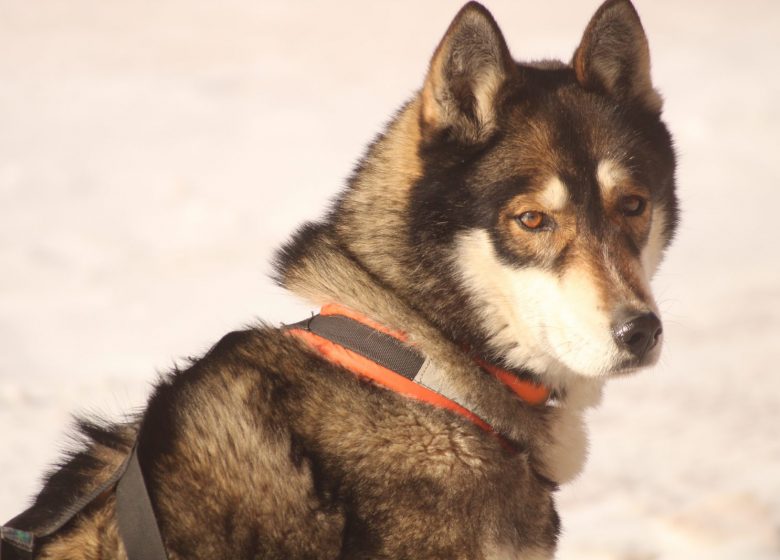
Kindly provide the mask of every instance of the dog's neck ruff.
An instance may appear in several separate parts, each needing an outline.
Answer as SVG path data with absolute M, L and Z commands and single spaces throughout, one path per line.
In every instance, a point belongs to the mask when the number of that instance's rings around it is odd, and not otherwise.
M 494 431 L 490 424 L 470 409 L 447 390 L 446 384 L 437 383 L 437 376 L 433 374 L 434 365 L 431 361 L 408 342 L 405 333 L 387 327 L 353 310 L 337 304 L 328 304 L 321 309 L 320 314 L 299 323 L 289 326 L 287 331 L 303 340 L 328 360 L 350 371 L 383 387 L 403 395 L 458 414 L 488 432 Z M 550 398 L 550 390 L 532 381 L 522 379 L 512 372 L 480 360 L 475 360 L 483 371 L 499 380 L 510 391 L 529 405 L 538 406 L 544 405 Z

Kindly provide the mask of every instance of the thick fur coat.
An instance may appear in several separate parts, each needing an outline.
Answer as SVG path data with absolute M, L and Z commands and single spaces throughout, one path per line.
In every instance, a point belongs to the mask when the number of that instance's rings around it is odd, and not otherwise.
M 112 475 L 137 439 L 139 457 L 169 559 L 552 559 L 560 527 L 553 492 L 580 472 L 586 453 L 582 411 L 598 403 L 605 379 L 653 363 L 661 347 L 661 328 L 648 282 L 672 236 L 677 219 L 672 141 L 660 117 L 661 99 L 651 85 L 647 42 L 636 12 L 628 0 L 608 0 L 594 15 L 571 62 L 515 63 L 494 19 L 482 6 L 471 2 L 459 12 L 434 54 L 422 89 L 403 106 L 369 149 L 340 197 L 323 221 L 304 225 L 277 254 L 278 283 L 317 305 L 336 302 L 406 334 L 409 342 L 434 363 L 442 384 L 512 445 L 511 449 L 458 415 L 380 388 L 335 365 L 284 330 L 263 325 L 227 335 L 203 357 L 161 379 L 141 416 L 122 425 L 82 424 L 86 445 L 53 472 L 35 503 L 13 526 L 34 531 L 59 511 Z M 108 490 L 41 547 L 38 558 L 91 560 L 126 557 L 115 520 L 113 491 Z M 475 364 L 475 356 L 547 385 L 555 397 L 543 407 L 526 404 Z

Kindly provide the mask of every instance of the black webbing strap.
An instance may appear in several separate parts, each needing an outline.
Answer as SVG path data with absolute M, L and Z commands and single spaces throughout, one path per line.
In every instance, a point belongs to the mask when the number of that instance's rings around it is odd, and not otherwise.
M 344 316 L 336 315 L 316 315 L 308 319 L 285 327 L 291 330 L 298 329 L 307 331 L 338 344 L 371 360 L 378 364 L 407 378 L 413 380 L 425 362 L 425 358 L 420 353 L 391 336 Z
M 124 543 L 128 560 L 166 560 L 167 556 L 137 456 L 137 444 L 131 452 L 125 472 L 118 482 L 116 492 L 116 511 L 119 531 Z
M 99 496 L 117 484 L 126 471 L 129 461 L 129 456 L 111 477 L 88 493 L 82 496 L 63 510 L 53 521 L 33 532 L 16 529 L 14 526 L 21 515 L 11 520 L 0 529 L 0 560 L 24 560 L 32 558 L 36 550 L 36 542 L 52 535 L 68 523 Z
M 16 529 L 13 526 L 17 518 L 13 519 L 0 529 L 0 560 L 32 560 L 36 551 L 36 542 L 55 533 L 69 522 L 100 495 L 116 485 L 116 513 L 119 530 L 125 545 L 128 560 L 167 560 L 167 558 L 137 457 L 137 442 L 128 457 L 111 477 L 102 484 L 77 500 L 63 511 L 55 520 L 42 528 L 33 532 Z

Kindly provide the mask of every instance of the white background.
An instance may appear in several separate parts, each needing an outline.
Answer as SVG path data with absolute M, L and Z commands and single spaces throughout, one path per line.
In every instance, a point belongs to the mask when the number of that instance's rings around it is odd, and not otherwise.
M 456 2 L 288 2 L 167 0 L 163 1 L 0 0 L 0 471 L 0 522 L 21 511 L 38 487 L 40 476 L 64 448 L 70 413 L 96 411 L 114 416 L 141 406 L 157 374 L 182 357 L 199 354 L 228 331 L 261 318 L 274 322 L 298 320 L 309 308 L 273 287 L 266 277 L 270 253 L 301 221 L 319 216 L 370 140 L 395 108 L 421 84 L 429 56 L 460 4 Z M 609 385 L 604 405 L 591 415 L 592 456 L 584 474 L 559 494 L 564 528 L 559 558 L 593 560 L 759 560 L 780 558 L 780 226 L 779 135 L 780 2 L 637 0 L 650 39 L 654 80 L 666 99 L 666 118 L 677 140 L 683 224 L 655 285 L 667 328 L 665 354 L 658 368 Z M 569 58 L 597 2 L 498 0 L 489 3 L 517 59 Z

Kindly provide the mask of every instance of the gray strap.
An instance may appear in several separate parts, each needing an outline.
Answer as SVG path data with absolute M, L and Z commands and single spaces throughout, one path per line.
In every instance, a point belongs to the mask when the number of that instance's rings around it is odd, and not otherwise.
M 126 551 L 128 560 L 168 560 L 138 460 L 136 444 L 130 455 L 126 470 L 117 485 L 116 496 L 116 511 L 119 529 Z
M 425 361 L 423 355 L 393 337 L 347 317 L 338 315 L 315 315 L 309 319 L 292 325 L 287 325 L 287 329 L 298 329 L 305 330 L 334 342 L 373 361 L 378 364 L 413 381 Z

